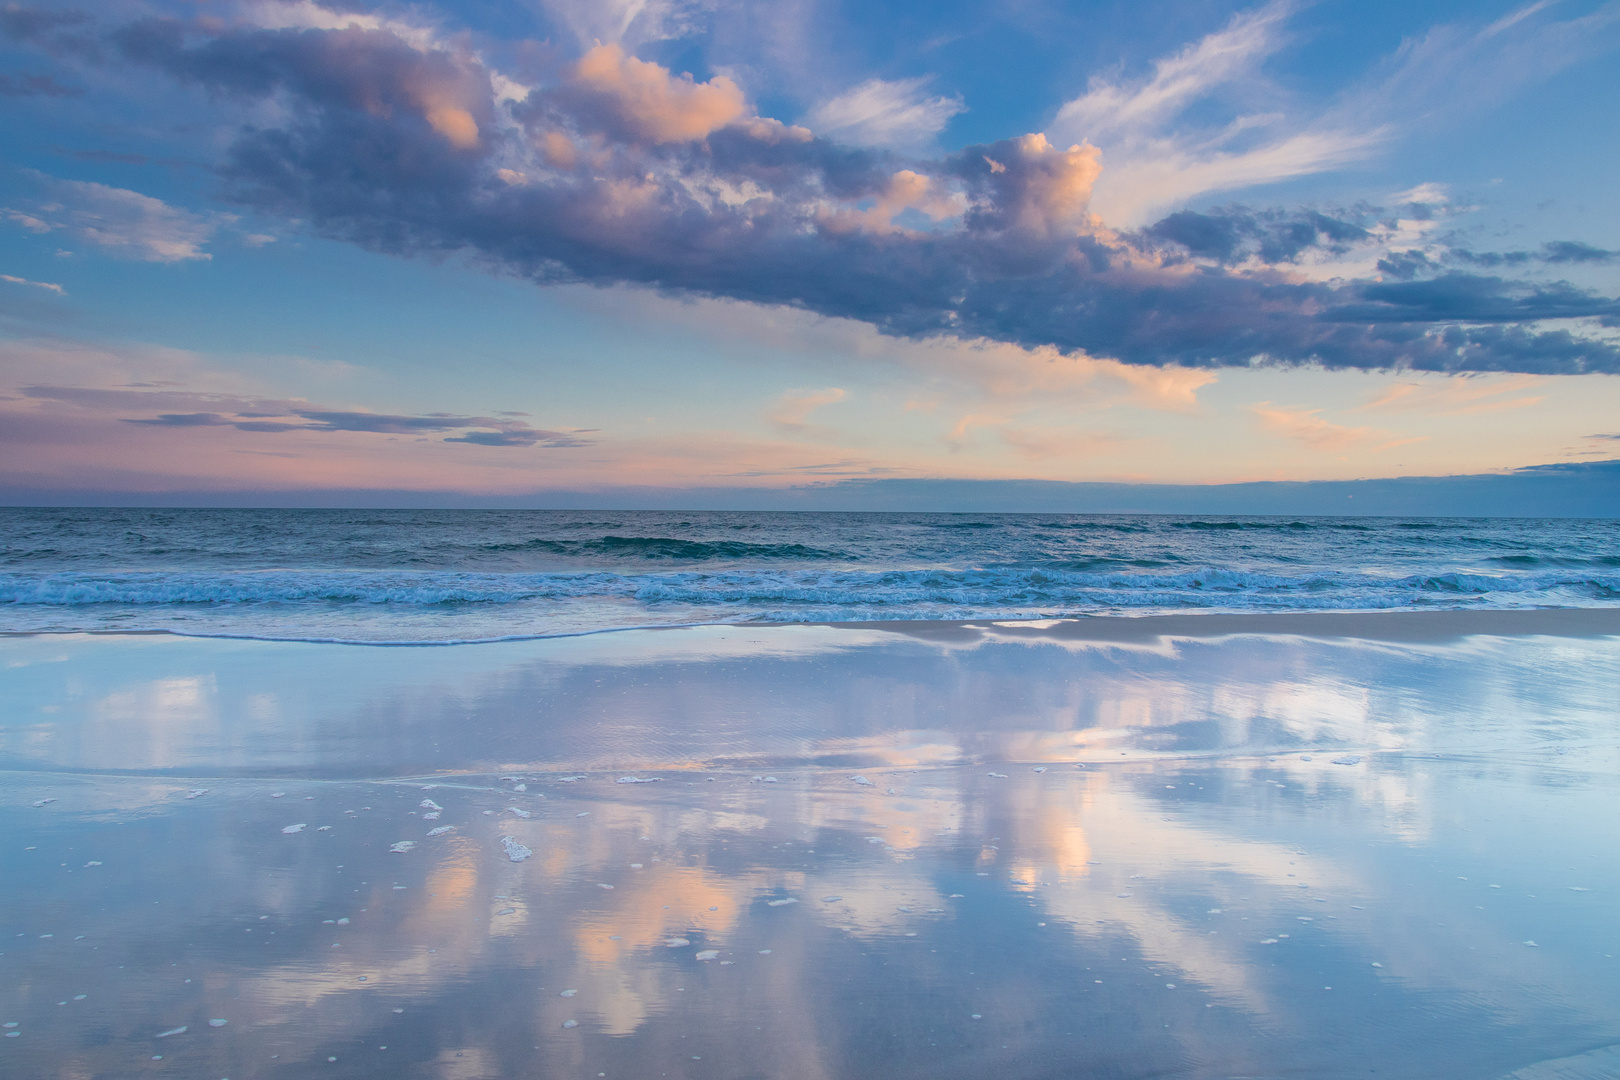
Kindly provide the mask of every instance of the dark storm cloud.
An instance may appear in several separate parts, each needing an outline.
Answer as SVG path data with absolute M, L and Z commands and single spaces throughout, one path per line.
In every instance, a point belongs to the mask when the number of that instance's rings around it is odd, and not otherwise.
M 1381 280 L 1329 284 L 1303 280 L 1293 269 L 1308 253 L 1343 253 L 1375 241 L 1376 207 L 1337 212 L 1228 209 L 1174 214 L 1137 234 L 1112 233 L 1088 216 L 1085 203 L 1100 163 L 1088 146 L 1062 150 L 1037 135 L 966 148 L 942 161 L 907 161 L 879 151 L 848 149 L 756 115 L 726 80 L 695 83 L 602 46 L 511 107 L 497 107 L 490 73 L 466 49 L 413 45 L 386 30 L 204 29 L 174 20 L 147 19 L 117 28 L 108 38 L 121 56 L 228 99 L 278 98 L 281 121 L 240 131 L 220 168 L 231 199 L 377 252 L 434 257 L 463 253 L 495 270 L 543 283 L 637 284 L 675 292 L 781 305 L 868 322 L 893 335 L 949 335 L 1076 350 L 1138 364 L 1212 366 L 1266 363 L 1453 371 L 1620 372 L 1620 347 L 1538 323 L 1577 317 L 1620 326 L 1616 300 L 1566 284 L 1530 284 L 1440 265 L 1418 251 L 1385 253 Z M 1543 264 L 1607 261 L 1613 253 L 1570 241 L 1547 245 L 1535 258 Z M 492 422 L 458 440 L 509 445 L 526 437 L 518 425 Z M 65 32 L 62 25 L 16 15 L 17 37 Z M 1483 270 L 1517 266 L 1481 255 L 1457 259 Z M 377 423 L 328 415 L 309 424 Z M 1406 218 L 1438 211 L 1416 203 L 1400 210 Z

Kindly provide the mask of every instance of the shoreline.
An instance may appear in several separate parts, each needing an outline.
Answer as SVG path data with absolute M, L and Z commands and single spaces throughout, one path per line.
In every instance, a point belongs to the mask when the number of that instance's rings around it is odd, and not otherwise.
M 624 633 L 735 628 L 768 631 L 790 628 L 825 628 L 849 631 L 877 631 L 925 640 L 966 641 L 989 635 L 1015 639 L 1140 644 L 1168 638 L 1211 639 L 1235 636 L 1277 636 L 1415 644 L 1440 643 L 1474 636 L 1591 638 L 1620 637 L 1620 606 L 1603 607 L 1340 611 L 1185 612 L 1169 614 L 1071 616 L 1023 619 L 895 620 L 772 622 L 708 622 L 622 626 L 562 632 L 444 640 L 360 640 L 255 634 L 193 633 L 165 629 L 0 630 L 0 639 L 67 637 L 169 637 L 209 640 L 395 648 L 428 648 L 563 640 Z
M 1166 638 L 1218 638 L 1246 635 L 1347 639 L 1412 644 L 1445 642 L 1471 636 L 1588 638 L 1620 636 L 1620 607 L 1602 608 L 1464 609 L 1421 611 L 1208 613 L 1131 616 L 1090 616 L 1060 619 L 1022 620 L 900 621 L 819 624 L 845 629 L 878 629 L 910 636 L 935 639 L 961 638 L 984 632 L 1016 638 L 1139 644 Z

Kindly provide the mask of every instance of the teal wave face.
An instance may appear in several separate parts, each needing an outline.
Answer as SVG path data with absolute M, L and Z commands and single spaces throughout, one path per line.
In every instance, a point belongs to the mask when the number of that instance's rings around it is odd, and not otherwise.
M 0 631 L 143 629 L 343 640 L 468 640 L 694 622 L 1040 618 L 1195 611 L 1290 611 L 1454 607 L 1606 606 L 1620 602 L 1620 522 L 1389 519 L 1185 518 L 1147 516 L 589 512 L 0 510 Z

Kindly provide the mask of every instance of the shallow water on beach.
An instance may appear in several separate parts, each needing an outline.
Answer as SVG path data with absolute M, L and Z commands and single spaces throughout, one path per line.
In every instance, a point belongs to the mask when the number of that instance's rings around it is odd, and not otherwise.
M 1620 790 L 1620 638 L 1474 637 L 1426 643 L 1249 635 L 1107 643 L 990 626 L 918 632 L 822 627 L 715 627 L 428 649 L 145 637 L 0 637 L 0 1024 L 0 1075 L 25 1077 L 689 1077 L 1494 1077 L 1613 1076 L 1620 1037 L 1620 869 L 1613 829 Z

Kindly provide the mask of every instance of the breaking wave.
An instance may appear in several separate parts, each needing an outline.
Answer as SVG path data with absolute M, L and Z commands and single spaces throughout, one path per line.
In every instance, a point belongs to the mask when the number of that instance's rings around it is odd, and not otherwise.
M 150 630 L 313 640 L 463 641 L 661 625 L 720 622 L 1005 619 L 1201 611 L 1287 611 L 1470 607 L 1609 606 L 1620 602 L 1620 522 L 1167 518 L 1150 516 L 695 513 L 180 511 L 2 511 L 0 520 L 0 631 Z

